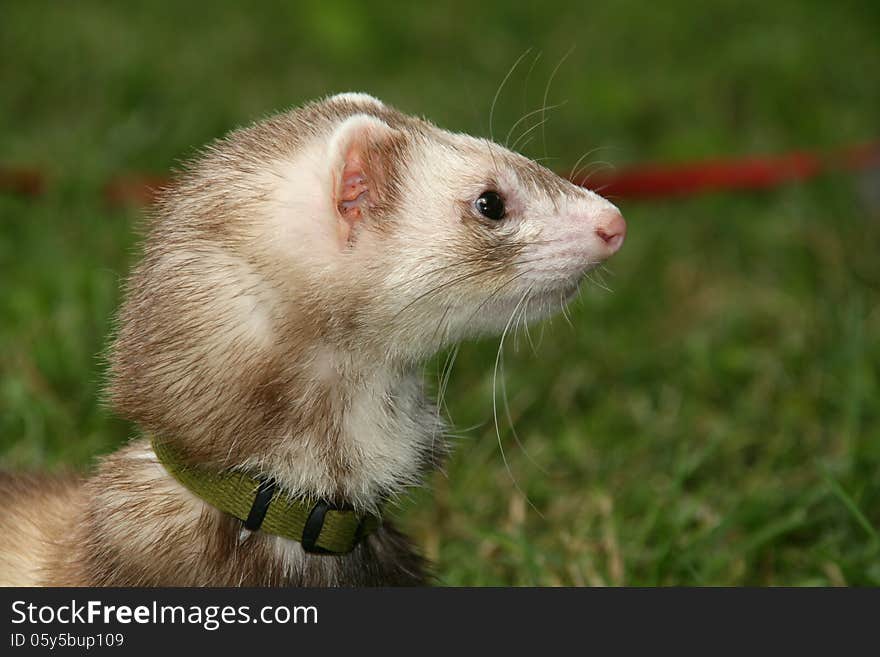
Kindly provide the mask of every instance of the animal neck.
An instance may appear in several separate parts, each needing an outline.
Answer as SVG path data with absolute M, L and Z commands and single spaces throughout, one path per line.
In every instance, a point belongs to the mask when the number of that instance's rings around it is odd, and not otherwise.
M 277 410 L 295 418 L 260 456 L 249 456 L 242 464 L 245 468 L 269 473 L 291 491 L 350 505 L 362 511 L 375 511 L 385 499 L 419 483 L 424 472 L 433 466 L 445 451 L 444 428 L 434 406 L 425 401 L 420 377 L 415 371 L 373 366 L 355 367 L 351 360 L 340 366 L 330 354 L 320 353 L 312 359 L 307 386 L 294 397 L 291 407 Z
M 222 470 L 235 469 L 271 478 L 290 495 L 349 505 L 362 512 L 376 513 L 384 500 L 420 483 L 423 474 L 445 454 L 444 428 L 434 406 L 425 400 L 420 376 L 415 370 L 362 365 L 327 350 L 316 350 L 297 365 L 286 364 L 262 384 L 264 397 L 250 408 L 239 408 L 227 421 L 183 427 L 193 433 L 149 430 L 181 451 L 191 464 Z

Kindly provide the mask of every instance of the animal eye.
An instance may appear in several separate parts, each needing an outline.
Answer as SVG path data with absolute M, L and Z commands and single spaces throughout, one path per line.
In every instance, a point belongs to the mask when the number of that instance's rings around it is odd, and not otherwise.
M 491 191 L 486 191 L 477 198 L 475 202 L 475 207 L 480 214 L 489 219 L 496 221 L 503 219 L 505 215 L 505 205 L 503 199 L 497 192 Z

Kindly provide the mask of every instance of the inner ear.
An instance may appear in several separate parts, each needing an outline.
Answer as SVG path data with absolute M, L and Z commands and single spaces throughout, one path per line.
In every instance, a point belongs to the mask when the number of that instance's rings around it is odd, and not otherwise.
M 365 154 L 356 146 L 352 146 L 344 159 L 341 181 L 338 186 L 336 204 L 337 211 L 342 219 L 349 223 L 359 221 L 368 208 L 372 200 L 376 200 L 376 186 L 365 164 Z
M 355 115 L 345 120 L 336 131 L 332 140 L 331 150 L 334 156 L 333 189 L 333 205 L 336 212 L 340 237 L 345 244 L 351 242 L 358 226 L 367 217 L 378 215 L 387 205 L 392 163 L 393 139 L 398 133 L 376 117 L 365 115 Z

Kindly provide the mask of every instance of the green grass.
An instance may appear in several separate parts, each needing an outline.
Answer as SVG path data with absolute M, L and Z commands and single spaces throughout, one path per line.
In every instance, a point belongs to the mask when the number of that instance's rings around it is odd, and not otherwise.
M 502 136 L 527 109 L 539 106 L 551 71 L 572 45 L 576 47 L 557 73 L 549 101 L 569 101 L 553 113 L 545 135 L 552 166 L 569 166 L 587 149 L 602 161 L 677 160 L 729 154 L 827 148 L 876 138 L 880 106 L 880 9 L 873 2 L 791 2 L 774 3 L 610 3 L 585 9 L 582 2 L 515 10 L 500 2 L 412 7 L 355 3 L 280 6 L 254 14 L 235 4 L 4 3 L 0 25 L 0 164 L 40 167 L 50 175 L 49 193 L 36 201 L 0 195 L 0 450 L 5 467 L 83 467 L 136 431 L 100 406 L 101 358 L 122 277 L 133 260 L 138 211 L 106 206 L 100 189 L 106 178 L 126 170 L 165 172 L 195 147 L 237 125 L 330 91 L 362 89 L 453 129 L 488 135 L 489 104 L 510 65 L 530 46 L 543 53 L 528 76 L 531 56 L 511 78 L 495 111 L 493 133 Z M 498 340 L 462 346 L 446 397 L 451 416 L 464 431 L 449 466 L 396 512 L 434 560 L 444 584 L 563 584 L 880 585 L 880 215 L 866 204 L 857 179 L 838 175 L 772 192 L 621 204 L 631 226 L 627 243 L 604 277 L 610 290 L 589 285 L 570 315 L 531 330 L 535 351 L 522 333 L 505 347 L 505 387 L 521 448 L 501 413 L 501 437 L 511 472 L 501 458 L 492 415 L 492 372 Z M 532 156 L 545 155 L 540 136 L 525 149 Z M 443 357 L 425 369 L 435 379 Z

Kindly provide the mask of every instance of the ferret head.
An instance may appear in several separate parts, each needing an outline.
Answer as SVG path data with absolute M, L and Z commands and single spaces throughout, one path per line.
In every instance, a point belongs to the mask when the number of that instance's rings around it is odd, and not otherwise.
M 363 94 L 346 94 L 329 99 L 319 109 L 330 117 L 312 140 L 289 159 L 274 163 L 274 203 L 266 208 L 257 243 L 271 245 L 276 289 L 300 290 L 307 284 L 313 304 L 338 314 L 330 323 L 342 329 L 333 340 L 351 350 L 373 346 L 380 354 L 421 359 L 443 346 L 477 334 L 499 333 L 520 317 L 532 320 L 557 310 L 573 296 L 584 274 L 620 249 L 627 227 L 616 206 L 592 192 L 574 185 L 532 161 L 487 140 L 444 131 L 427 122 L 404 115 Z
M 173 435 L 202 433 L 219 442 L 218 452 L 275 422 L 271 430 L 292 435 L 309 420 L 293 410 L 308 402 L 310 417 L 330 416 L 332 401 L 322 388 L 366 371 L 381 372 L 414 364 L 444 346 L 470 336 L 500 332 L 521 318 L 532 320 L 556 311 L 575 293 L 585 273 L 620 249 L 627 226 L 615 206 L 597 195 L 572 184 L 526 158 L 489 141 L 444 131 L 421 119 L 407 116 L 365 94 L 343 94 L 282 114 L 236 132 L 206 149 L 166 194 L 145 242 L 145 256 L 129 281 L 112 356 L 112 396 L 117 408 L 149 429 Z

